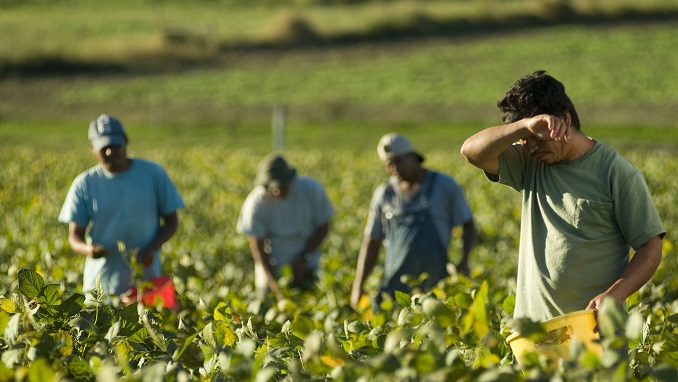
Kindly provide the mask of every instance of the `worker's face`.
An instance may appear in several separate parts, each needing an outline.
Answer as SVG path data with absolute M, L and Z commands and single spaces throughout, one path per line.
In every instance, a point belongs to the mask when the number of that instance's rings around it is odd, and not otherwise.
M 107 146 L 98 151 L 97 151 L 92 148 L 93 153 L 97 159 L 107 171 L 115 173 L 116 172 L 120 172 L 126 170 L 128 166 L 127 154 L 125 145 L 120 146 L 113 145 Z
M 535 137 L 529 137 L 520 140 L 522 147 L 532 156 L 548 165 L 554 164 L 563 160 L 567 152 L 567 142 L 545 141 Z
M 288 183 L 283 185 L 272 187 L 274 186 L 271 186 L 267 187 L 267 192 L 271 194 L 272 196 L 276 198 L 283 199 L 288 195 L 290 188 L 290 184 Z
M 561 141 L 543 140 L 535 136 L 531 136 L 520 140 L 521 145 L 531 156 L 543 162 L 547 165 L 551 165 L 567 159 L 573 152 L 573 146 L 571 142 L 562 140 Z M 566 112 L 559 120 L 564 124 L 566 129 L 574 130 L 570 113 Z
M 384 161 L 385 168 L 388 174 L 398 177 L 401 180 L 410 181 L 415 179 L 420 166 L 420 162 L 417 156 L 413 153 L 395 157 Z

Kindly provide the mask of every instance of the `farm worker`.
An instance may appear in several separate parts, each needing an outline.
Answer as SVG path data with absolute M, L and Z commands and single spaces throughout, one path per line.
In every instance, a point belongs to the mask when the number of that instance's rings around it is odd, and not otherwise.
M 417 279 L 425 272 L 429 276 L 417 286 L 423 291 L 428 290 L 440 280 L 448 276 L 448 248 L 452 238 L 452 228 L 459 226 L 463 227 L 461 238 L 463 242 L 462 256 L 456 270 L 466 275 L 469 271 L 469 254 L 476 240 L 476 232 L 472 212 L 465 198 L 462 188 L 451 176 L 422 167 L 424 157 L 414 149 L 408 139 L 396 133 L 388 133 L 380 139 L 377 149 L 378 156 L 390 176 L 388 181 L 376 188 L 371 201 L 352 290 L 350 303 L 354 308 L 358 306 L 363 292 L 363 285 L 375 266 L 383 242 L 386 252 L 382 283 L 374 303 L 378 308 L 385 294 L 394 297 L 395 291 L 411 292 L 411 288 L 401 280 L 401 276 L 408 275 Z
M 98 276 L 105 293 L 112 295 L 119 295 L 127 291 L 132 285 L 132 272 L 128 255 L 137 249 L 137 261 L 143 265 L 143 279 L 147 280 L 161 276 L 161 246 L 172 237 L 178 226 L 177 209 L 184 207 L 184 203 L 175 186 L 166 172 L 160 165 L 143 159 L 128 157 L 127 152 L 128 138 L 120 121 L 114 117 L 103 114 L 90 123 L 88 135 L 92 154 L 97 158 L 99 164 L 78 175 L 71 186 L 59 216 L 59 221 L 69 224 L 69 244 L 75 252 L 85 256 L 83 291 L 87 293 L 96 288 Z M 124 243 L 125 253 L 120 253 L 118 243 Z
M 518 264 L 517 287 L 514 318 L 527 317 L 537 322 L 579 310 L 599 308 L 603 299 L 609 296 L 623 306 L 626 298 L 643 286 L 652 276 L 660 263 L 662 255 L 662 242 L 665 232 L 642 173 L 626 158 L 582 132 L 578 115 L 561 82 L 540 70 L 517 80 L 498 102 L 504 124 L 484 129 L 467 139 L 462 146 L 461 153 L 471 164 L 482 169 L 489 180 L 509 186 L 522 194 L 522 212 Z M 629 262 L 630 247 L 636 251 Z
M 279 302 L 286 300 L 277 281 L 282 267 L 289 265 L 292 271 L 291 287 L 309 290 L 316 281 L 320 255 L 319 247 L 328 234 L 330 221 L 334 213 L 333 207 L 320 183 L 309 177 L 297 174 L 297 170 L 289 166 L 283 155 L 276 153 L 272 153 L 262 159 L 259 165 L 256 185 L 246 198 L 237 221 L 237 232 L 247 236 L 254 263 L 255 286 L 260 298 L 264 298 L 268 292 L 272 291 Z

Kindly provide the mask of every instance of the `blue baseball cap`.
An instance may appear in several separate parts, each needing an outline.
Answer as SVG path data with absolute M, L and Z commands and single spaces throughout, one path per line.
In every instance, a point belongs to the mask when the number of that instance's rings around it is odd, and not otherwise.
M 117 118 L 104 114 L 102 114 L 96 119 L 90 122 L 88 137 L 94 150 L 99 151 L 105 147 L 110 146 L 125 146 L 126 136 L 123 126 Z

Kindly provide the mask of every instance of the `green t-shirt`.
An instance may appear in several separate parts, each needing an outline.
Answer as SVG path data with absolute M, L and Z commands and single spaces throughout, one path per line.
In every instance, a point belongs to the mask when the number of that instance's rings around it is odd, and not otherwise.
M 490 179 L 509 186 L 522 193 L 522 211 L 516 299 L 514 318 L 527 317 L 539 321 L 586 308 L 591 299 L 609 288 L 620 276 L 628 263 L 630 248 L 637 249 L 654 236 L 663 235 L 665 231 L 652 200 L 643 175 L 631 162 L 613 150 L 597 141 L 591 150 L 576 160 L 547 165 L 531 156 L 517 143 L 500 156 L 499 178 L 488 175 Z

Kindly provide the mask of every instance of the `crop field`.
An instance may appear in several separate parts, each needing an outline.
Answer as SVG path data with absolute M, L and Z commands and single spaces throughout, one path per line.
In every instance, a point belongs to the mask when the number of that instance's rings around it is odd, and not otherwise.
M 678 101 L 677 1 L 576 0 L 567 8 L 584 18 L 548 24 L 558 0 L 468 1 L 382 1 L 282 0 L 274 6 L 267 0 L 181 1 L 35 1 L 0 0 L 0 359 L 0 380 L 205 381 L 520 381 L 525 380 L 678 381 L 678 290 L 677 207 L 678 131 L 675 120 Z M 642 170 L 667 231 L 661 265 L 650 282 L 627 300 L 627 318 L 609 305 L 599 311 L 600 328 L 606 335 L 603 357 L 585 351 L 555 368 L 535 356 L 519 367 L 504 340 L 516 325 L 529 330 L 531 323 L 512 321 L 520 221 L 520 195 L 509 188 L 492 184 L 458 154 L 462 141 L 480 129 L 499 122 L 496 101 L 517 77 L 544 68 L 565 84 L 581 118 L 584 132 L 621 152 Z M 56 219 L 73 178 L 97 162 L 88 149 L 85 124 L 102 112 L 118 116 L 130 135 L 129 155 L 153 160 L 166 168 L 186 202 L 176 235 L 163 246 L 163 269 L 174 281 L 179 308 L 175 311 L 158 306 L 124 305 L 115 297 L 111 304 L 85 305 L 81 284 L 84 259 L 69 248 L 67 226 Z M 469 277 L 453 273 L 428 294 L 400 295 L 376 313 L 365 303 L 355 311 L 348 303 L 370 198 L 375 187 L 387 178 L 375 152 L 378 138 L 391 130 L 405 134 L 426 157 L 425 166 L 451 174 L 463 186 L 479 231 L 479 241 L 471 253 Z M 323 183 L 336 212 L 324 244 L 318 286 L 311 293 L 285 289 L 287 304 L 278 307 L 272 297 L 258 301 L 254 290 L 253 263 L 246 238 L 234 231 L 239 209 L 254 183 L 258 160 L 272 149 L 271 114 L 275 106 L 287 107 L 285 153 L 292 166 Z M 506 27 L 524 14 L 547 25 Z M 448 253 L 452 264 L 460 257 L 459 231 Z M 382 271 L 379 264 L 365 286 L 376 291 Z M 627 340 L 631 349 L 627 360 L 620 359 L 614 351 Z M 285 28 L 301 24 L 312 37 Z M 179 30 L 188 41 L 174 41 L 169 34 Z M 383 38 L 388 31 L 417 37 Z M 475 31 L 458 33 L 458 23 Z M 282 285 L 289 283 L 289 273 L 283 272 Z M 435 34 L 432 26 L 449 28 Z
M 95 161 L 86 149 L 65 151 L 32 144 L 5 146 L 1 152 L 0 199 L 4 210 L 0 218 L 0 297 L 1 352 L 0 377 L 50 375 L 84 380 L 114 374 L 133 380 L 165 378 L 169 380 L 357 380 L 481 380 L 520 380 L 528 375 L 546 379 L 559 374 L 567 379 L 670 380 L 678 376 L 676 281 L 672 274 L 677 265 L 674 245 L 678 215 L 675 205 L 675 182 L 666 175 L 678 170 L 675 150 L 622 149 L 624 154 L 642 169 L 669 234 L 664 241 L 664 260 L 651 282 L 627 301 L 631 320 L 626 334 L 632 349 L 628 364 L 604 357 L 599 360 L 586 352 L 578 362 L 560 370 L 550 370 L 536 363 L 523 372 L 511 363 L 511 353 L 505 344 L 513 302 L 520 213 L 519 194 L 504 187 L 490 184 L 479 171 L 466 164 L 458 153 L 458 144 L 451 143 L 449 149 L 427 149 L 427 166 L 453 174 L 464 187 L 480 231 L 480 239 L 471 256 L 472 272 L 468 278 L 454 274 L 427 295 L 402 296 L 383 312 L 374 315 L 369 307 L 354 312 L 347 303 L 371 191 L 385 176 L 373 149 L 352 150 L 348 147 L 289 151 L 288 157 L 300 172 L 313 176 L 324 184 L 337 212 L 324 248 L 320 280 L 314 293 L 287 291 L 290 302 L 282 311 L 271 300 L 257 301 L 253 288 L 252 261 L 245 238 L 234 232 L 238 211 L 252 184 L 258 159 L 265 151 L 220 148 L 208 145 L 164 148 L 141 142 L 130 146 L 132 154 L 162 163 L 174 179 L 188 207 L 180 212 L 181 229 L 164 247 L 164 270 L 174 278 L 180 308 L 177 312 L 151 307 L 137 310 L 137 305 L 125 308 L 117 303 L 86 308 L 78 298 L 84 260 L 68 248 L 66 227 L 55 220 L 72 178 Z M 458 133 L 439 134 L 439 140 L 459 141 Z M 380 269 L 368 281 L 369 288 L 377 288 Z M 459 242 L 449 250 L 453 262 L 461 251 Z M 445 305 L 432 310 L 431 298 Z

